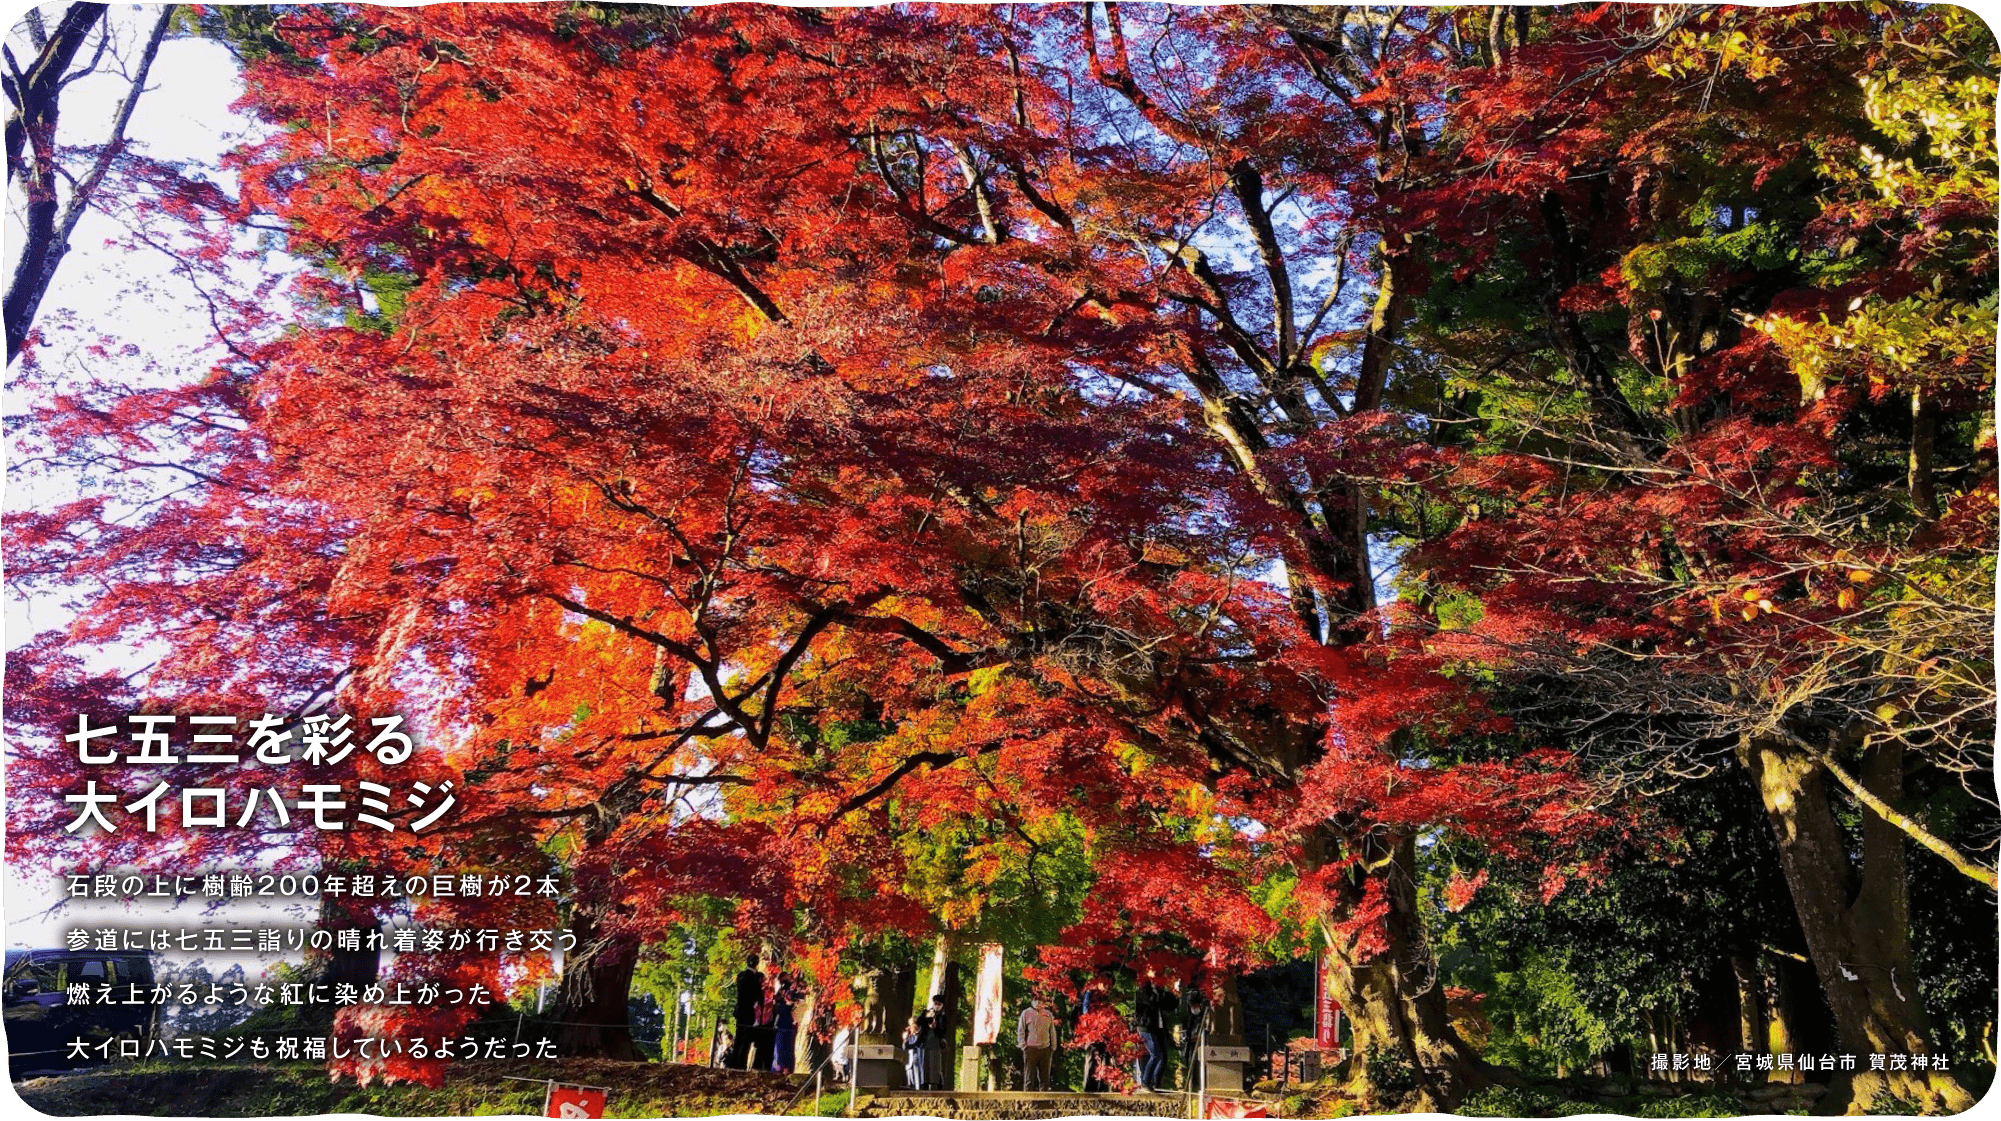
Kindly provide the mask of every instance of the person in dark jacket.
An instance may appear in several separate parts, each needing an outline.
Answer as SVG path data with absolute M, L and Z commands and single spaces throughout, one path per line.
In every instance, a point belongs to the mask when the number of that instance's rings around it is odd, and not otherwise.
M 945 1051 L 948 1018 L 944 996 L 933 997 L 929 1006 L 918 1014 L 917 1019 L 923 1031 L 925 1056 L 922 1088 L 928 1090 L 941 1090 L 945 1088 Z
M 1196 1087 L 1198 1050 L 1202 1045 L 1207 1026 L 1208 1002 L 1198 973 L 1183 986 L 1182 999 L 1183 1024 L 1181 1046 L 1181 1059 L 1182 1065 L 1181 1084 L 1184 1090 L 1193 1091 Z
M 1157 1056 L 1154 1071 L 1153 1086 L 1156 1091 L 1160 1090 L 1166 1079 L 1171 1057 L 1175 1051 L 1174 1036 L 1174 1026 L 1178 1004 L 1176 993 L 1165 985 L 1156 985 L 1157 1015 L 1154 1031 L 1155 1040 L 1154 1049 Z
M 795 1015 L 796 1004 L 803 995 L 795 980 L 781 973 L 772 998 L 774 1010 L 774 1056 L 770 1069 L 779 1073 L 792 1073 L 795 1066 L 798 1030 Z
M 746 1069 L 751 1054 L 757 1008 L 763 997 L 764 978 L 759 969 L 759 957 L 751 954 L 746 961 L 746 967 L 736 975 L 733 1016 L 732 1045 L 724 1065 L 733 1069 Z
M 749 1069 L 756 1071 L 768 1072 L 773 1069 L 778 1013 L 777 997 L 774 987 L 767 985 L 758 1002 L 753 1019 L 752 1052 Z
M 1143 1092 L 1158 1092 L 1165 1072 L 1168 1051 L 1167 1036 L 1168 1005 L 1173 996 L 1155 986 L 1150 973 L 1139 985 L 1135 999 L 1132 1024 L 1146 1050 L 1137 1070 L 1138 1081 Z
M 1158 1057 L 1153 1026 L 1158 1017 L 1158 997 L 1150 979 L 1143 979 L 1137 984 L 1130 1023 L 1145 1050 L 1134 1069 L 1138 1089 L 1142 1092 L 1154 1092 L 1153 1071 Z

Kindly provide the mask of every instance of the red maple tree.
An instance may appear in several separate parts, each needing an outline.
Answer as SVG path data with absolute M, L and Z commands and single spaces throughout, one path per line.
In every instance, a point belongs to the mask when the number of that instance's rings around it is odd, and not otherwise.
M 638 934 L 689 893 L 739 896 L 770 923 L 804 910 L 829 934 L 933 931 L 892 865 L 844 875 L 901 798 L 949 814 L 1075 815 L 1095 828 L 1101 887 L 1076 940 L 1094 948 L 1172 933 L 1227 966 L 1269 930 L 1239 882 L 1255 837 L 1302 885 L 1358 1042 L 1409 1062 L 1424 1106 L 1446 1107 L 1496 1075 L 1451 1028 L 1425 943 L 1415 864 L 1424 833 L 1449 829 L 1545 869 L 1554 892 L 1625 826 L 1562 751 L 1451 765 L 1437 745 L 1510 728 L 1454 665 L 1468 656 L 1425 598 L 1383 603 L 1381 525 L 1411 502 L 1497 490 L 1509 517 L 1472 520 L 1443 546 L 1462 567 L 1545 543 L 1571 565 L 1631 531 L 1647 469 L 1724 462 L 1741 428 L 1671 436 L 1626 398 L 1591 318 L 1624 306 L 1634 361 L 1653 374 L 1754 392 L 1761 359 L 1699 342 L 1648 349 L 1651 328 L 1700 341 L 1732 308 L 1604 274 L 1651 226 L 1614 212 L 1644 202 L 1713 94 L 1657 76 L 1712 15 L 1566 9 L 1544 16 L 1438 10 L 1073 9 L 849 11 L 474 8 L 283 13 L 246 103 L 275 128 L 240 156 L 244 211 L 282 217 L 313 321 L 245 351 L 208 386 L 61 409 L 60 454 L 133 456 L 159 427 L 224 416 L 189 462 L 201 485 L 127 529 L 90 504 L 20 521 L 16 540 L 54 579 L 111 581 L 69 635 L 25 654 L 36 714 L 64 715 L 89 677 L 61 643 L 162 634 L 172 651 L 134 699 L 241 706 L 332 689 L 346 706 L 420 713 L 467 802 L 453 827 L 388 859 L 530 861 L 561 837 L 575 876 L 566 919 L 584 942 L 558 1000 L 576 1046 L 618 1053 Z M 1596 447 L 1628 458 L 1603 489 L 1549 499 L 1549 465 L 1440 448 L 1449 413 L 1414 399 L 1422 358 L 1495 340 L 1435 330 L 1447 294 L 1518 266 L 1536 278 L 1526 308 L 1580 399 Z M 1490 624 L 1621 643 L 1652 625 L 1634 591 L 1520 581 L 1481 585 Z M 1175 827 L 1193 815 L 1240 826 L 1219 852 Z M 1644 96 L 1679 108 L 1653 124 L 1615 109 Z M 1722 105 L 1758 95 L 1732 72 Z M 1581 637 L 1571 609 L 1611 629 Z

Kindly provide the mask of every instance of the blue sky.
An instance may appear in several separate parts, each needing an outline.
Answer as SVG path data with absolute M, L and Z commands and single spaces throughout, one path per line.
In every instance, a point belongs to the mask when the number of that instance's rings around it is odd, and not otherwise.
M 131 250 L 112 244 L 126 232 L 120 219 L 94 210 L 83 217 L 37 321 L 47 340 L 39 350 L 42 386 L 23 387 L 18 367 L 8 369 L 6 413 L 14 416 L 41 393 L 92 377 L 181 377 L 206 368 L 214 350 L 207 323 L 189 286 L 171 273 L 171 260 L 154 249 Z M 228 109 L 241 92 L 234 59 L 218 44 L 187 38 L 164 42 L 127 134 L 147 155 L 214 168 L 222 151 L 239 140 L 248 123 Z M 9 858 L 4 892 L 5 940 L 8 947 L 55 946 L 69 926 L 136 918 L 119 908 L 77 907 L 53 917 L 45 909 L 60 893 L 50 869 L 26 867 Z M 81 79 L 63 92 L 58 142 L 90 145 L 104 136 L 126 86 L 114 75 Z M 9 648 L 65 620 L 60 604 L 7 597 L 4 640 Z M 135 52 L 158 7 L 121 6 L 113 10 L 114 45 L 108 59 Z M 29 486 L 10 470 L 4 499 L 9 511 L 36 508 L 70 497 L 58 483 L 42 479 Z M 15 0 L 0 0 L 15 59 L 29 58 L 24 20 L 28 7 Z M 4 263 L 9 272 L 20 251 L 20 192 L 9 185 Z M 184 908 L 173 912 L 147 911 L 142 920 L 203 925 L 197 910 Z M 134 350 L 112 370 L 88 348 L 107 338 L 115 355 L 128 342 Z M 51 20 L 66 5 L 48 5 L 42 11 Z M 270 921 L 245 909 L 241 916 L 248 921 Z

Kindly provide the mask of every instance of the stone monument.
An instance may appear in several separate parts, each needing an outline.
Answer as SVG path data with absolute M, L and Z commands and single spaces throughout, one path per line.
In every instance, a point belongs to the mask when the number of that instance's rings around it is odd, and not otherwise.
M 1209 1092 L 1242 1093 L 1249 1088 L 1248 1074 L 1252 1056 L 1243 1036 L 1243 1013 L 1234 973 L 1221 969 L 1218 973 L 1217 995 L 1208 1010 L 1208 1030 L 1201 1053 L 1206 1088 Z
M 891 1090 L 904 1088 L 904 1054 L 893 1033 L 896 1026 L 892 1026 L 895 978 L 878 969 L 867 969 L 856 978 L 857 1002 L 862 1008 L 860 1029 L 850 1061 L 855 1092 Z

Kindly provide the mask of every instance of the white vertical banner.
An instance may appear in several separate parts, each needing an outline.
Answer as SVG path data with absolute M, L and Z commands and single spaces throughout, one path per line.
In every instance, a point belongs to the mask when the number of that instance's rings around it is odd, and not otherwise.
M 990 1045 L 998 1042 L 1003 1016 L 1002 992 L 1003 948 L 1000 944 L 987 943 L 980 947 L 980 966 L 977 980 L 973 1040 L 975 1044 Z

